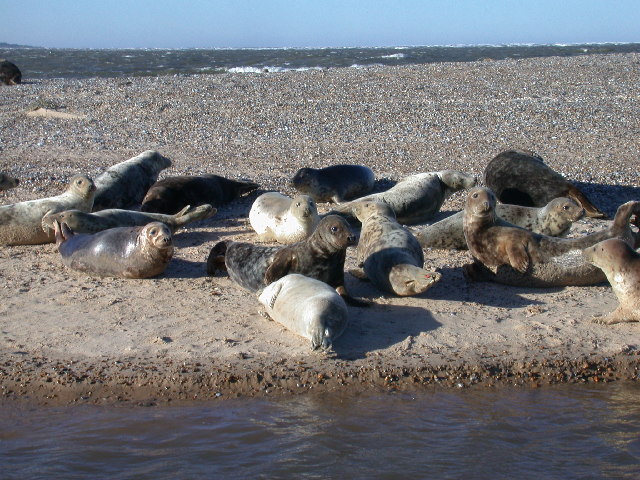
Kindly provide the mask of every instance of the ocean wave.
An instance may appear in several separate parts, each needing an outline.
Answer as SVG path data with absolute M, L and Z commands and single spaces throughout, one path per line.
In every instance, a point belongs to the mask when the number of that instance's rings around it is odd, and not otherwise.
M 402 53 L 397 53 L 395 54 L 383 55 L 379 58 L 395 59 L 399 59 L 406 58 L 406 54 Z

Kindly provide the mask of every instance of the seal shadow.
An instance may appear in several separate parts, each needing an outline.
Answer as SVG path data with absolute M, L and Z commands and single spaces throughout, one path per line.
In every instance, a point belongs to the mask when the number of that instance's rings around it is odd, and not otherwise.
M 603 211 L 612 219 L 615 215 L 616 211 L 619 206 L 629 201 L 636 201 L 640 200 L 640 187 L 624 185 L 614 185 L 573 181 L 573 184 L 577 187 L 599 208 Z
M 194 279 L 196 278 L 207 277 L 206 268 L 206 262 L 196 262 L 174 257 L 170 262 L 161 277 L 168 278 Z

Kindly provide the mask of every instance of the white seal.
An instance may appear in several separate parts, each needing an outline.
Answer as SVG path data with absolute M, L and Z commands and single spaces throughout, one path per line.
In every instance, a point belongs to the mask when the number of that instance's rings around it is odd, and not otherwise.
M 318 225 L 319 219 L 316 204 L 310 196 L 304 195 L 298 195 L 292 199 L 277 192 L 268 192 L 259 196 L 254 202 L 250 210 L 249 219 L 251 225 L 258 235 L 259 239 L 264 242 L 273 241 L 286 244 L 299 242 L 309 237 Z

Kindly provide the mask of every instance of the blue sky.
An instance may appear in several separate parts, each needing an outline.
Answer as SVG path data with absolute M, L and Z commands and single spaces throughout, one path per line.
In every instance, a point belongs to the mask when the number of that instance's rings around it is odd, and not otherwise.
M 476 44 L 640 42 L 640 0 L 536 0 L 530 1 L 452 0 L 448 1 L 426 0 L 208 0 L 0 0 L 1 42 L 50 47 L 83 48 L 129 48 L 286 47 L 439 45 Z

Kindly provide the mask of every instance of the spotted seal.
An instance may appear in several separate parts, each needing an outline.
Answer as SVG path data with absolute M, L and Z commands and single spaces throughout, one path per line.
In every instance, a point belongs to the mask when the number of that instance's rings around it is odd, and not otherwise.
M 311 196 L 317 203 L 326 202 L 339 203 L 366 195 L 373 190 L 375 180 L 375 176 L 372 170 L 365 166 L 340 164 L 318 169 L 306 167 L 298 170 L 291 181 L 291 186 L 299 192 Z
M 140 211 L 170 214 L 177 212 L 187 205 L 193 205 L 210 204 L 215 207 L 219 207 L 245 194 L 255 190 L 260 186 L 255 182 L 228 179 L 217 175 L 204 175 L 200 176 L 178 176 L 168 177 L 155 183 L 148 191 L 142 202 Z
M 252 227 L 256 232 L 260 240 L 265 242 L 276 241 L 280 243 L 294 243 L 308 238 L 317 226 L 319 219 L 316 205 L 313 199 L 307 195 L 298 195 L 292 199 L 277 192 L 266 192 L 258 197 L 253 203 L 249 213 L 249 220 Z
M 125 209 L 138 206 L 151 186 L 155 183 L 161 171 L 171 166 L 171 160 L 156 151 L 148 150 L 134 157 L 110 167 L 95 179 L 97 190 L 93 208 L 93 211 L 108 209 Z
M 49 229 L 53 230 L 53 222 L 65 223 L 74 233 L 94 233 L 111 228 L 130 226 L 143 226 L 154 221 L 161 222 L 168 226 L 172 234 L 179 228 L 193 222 L 208 218 L 214 215 L 217 210 L 208 204 L 191 209 L 189 205 L 175 215 L 169 215 L 118 209 L 109 209 L 92 213 L 88 213 L 77 210 L 68 210 L 57 213 L 48 213 L 42 217 L 42 227 L 45 231 Z
M 485 168 L 484 179 L 486 186 L 492 190 L 500 201 L 504 203 L 536 207 L 542 207 L 554 198 L 559 197 L 570 197 L 584 208 L 588 217 L 601 218 L 606 217 L 577 187 L 546 165 L 541 157 L 529 151 L 519 150 L 509 150 L 499 154 L 491 160 Z
M 164 272 L 173 255 L 173 247 L 171 233 L 167 226 L 159 222 L 153 222 L 141 227 L 121 227 L 109 229 L 93 234 L 74 234 L 65 224 L 53 221 L 56 243 L 64 264 L 74 270 L 98 276 L 102 276 L 140 279 L 156 276 Z
M 19 179 L 12 176 L 3 172 L 0 172 L 0 191 L 7 190 L 14 188 L 19 184 Z
M 22 75 L 20 69 L 13 63 L 9 61 L 4 59 L 0 59 L 0 84 L 4 83 L 6 85 L 16 85 L 21 83 L 22 79 Z
M 421 223 L 430 219 L 439 211 L 444 201 L 456 191 L 473 187 L 476 183 L 475 177 L 455 170 L 445 170 L 439 172 L 421 173 L 405 177 L 387 191 L 365 196 L 354 201 L 341 204 L 331 212 L 347 216 L 353 216 L 352 209 L 355 201 L 380 201 L 390 205 L 396 216 L 397 221 L 402 224 L 409 225 Z
M 583 216 L 584 210 L 571 199 L 563 197 L 554 199 L 542 208 L 528 207 L 506 204 L 496 204 L 497 222 L 503 226 L 517 226 L 539 234 L 551 236 L 563 236 L 567 234 L 572 224 Z M 415 234 L 422 248 L 457 249 L 468 249 L 463 231 L 463 220 L 464 212 L 460 211 L 440 221 L 426 227 Z
M 546 287 L 576 285 L 590 285 L 605 281 L 605 276 L 600 270 L 584 260 L 582 250 L 608 238 L 621 237 L 630 244 L 635 244 L 635 235 L 629 225 L 630 218 L 640 213 L 640 202 L 629 202 L 619 207 L 614 220 L 608 228 L 595 233 L 577 238 L 559 238 L 536 234 L 522 228 L 501 226 L 496 220 L 495 206 L 496 198 L 492 191 L 486 188 L 477 187 L 471 190 L 466 199 L 463 222 L 464 235 L 474 262 L 464 268 L 467 278 L 475 280 L 491 280 L 501 283 L 531 287 Z
M 422 248 L 412 233 L 397 222 L 393 211 L 390 206 L 382 202 L 363 201 L 354 203 L 353 212 L 357 219 L 362 223 L 362 227 L 357 248 L 357 261 L 360 269 L 349 271 L 355 276 L 362 279 L 367 278 L 380 290 L 400 296 L 410 296 L 424 292 L 440 280 L 441 274 L 437 272 L 429 271 L 423 268 L 424 260 Z
M 259 300 L 264 307 L 268 316 L 293 332 L 311 341 L 311 348 L 315 350 L 319 349 L 330 350 L 334 340 L 342 334 L 348 324 L 348 310 L 344 301 L 333 288 L 321 281 L 298 274 L 288 274 L 267 286 L 259 295 Z
M 329 215 L 321 219 L 315 231 L 306 240 L 285 246 L 263 246 L 240 242 L 225 241 L 218 242 L 211 250 L 207 260 L 207 273 L 212 276 L 218 269 L 226 270 L 233 281 L 248 291 L 255 293 L 269 284 L 290 273 L 299 273 L 322 281 L 335 288 L 346 301 L 358 305 L 359 301 L 350 297 L 346 291 L 344 279 L 344 265 L 346 257 L 346 249 L 356 244 L 356 237 L 345 219 L 335 215 Z
M 59 195 L 47 198 L 26 201 L 0 207 L 0 244 L 7 245 L 17 245 L 40 244 L 54 241 L 53 232 L 44 232 L 41 226 L 42 217 L 46 214 L 71 209 L 76 209 L 88 212 L 91 210 L 95 193 L 95 185 L 89 177 L 82 175 L 77 175 L 71 179 L 65 192 Z
M 640 322 L 640 255 L 624 241 L 617 238 L 611 238 L 603 241 L 584 250 L 583 254 L 586 260 L 601 269 L 606 276 L 619 302 L 619 306 L 607 316 L 594 319 L 596 323 L 612 324 L 624 322 Z

